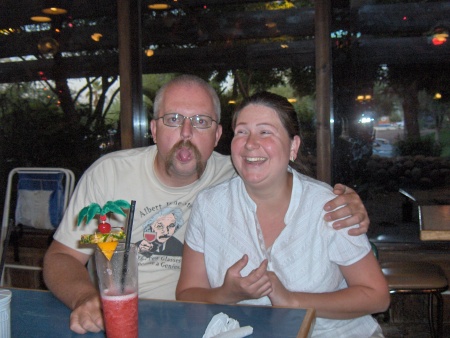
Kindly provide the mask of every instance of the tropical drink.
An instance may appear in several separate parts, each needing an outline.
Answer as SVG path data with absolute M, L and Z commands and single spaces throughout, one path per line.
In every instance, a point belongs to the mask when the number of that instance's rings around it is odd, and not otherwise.
M 106 324 L 106 336 L 109 338 L 133 338 L 138 337 L 138 298 L 137 293 L 133 293 L 125 295 L 113 296 L 109 296 L 106 291 L 101 297 L 102 301 L 104 320 Z
M 125 250 L 125 243 L 118 243 L 117 247 L 109 252 L 101 248 L 97 248 L 95 254 L 96 266 L 100 293 L 102 301 L 104 321 L 106 330 L 106 336 L 109 338 L 138 338 L 138 275 L 137 252 L 135 244 L 131 244 L 129 250 Z

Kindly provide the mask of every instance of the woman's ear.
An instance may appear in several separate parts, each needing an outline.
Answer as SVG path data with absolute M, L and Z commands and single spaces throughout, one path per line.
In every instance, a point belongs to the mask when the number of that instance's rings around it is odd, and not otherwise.
M 301 144 L 301 140 L 299 136 L 297 135 L 296 135 L 291 142 L 290 156 L 290 160 L 291 159 L 295 160 L 297 157 L 299 149 Z

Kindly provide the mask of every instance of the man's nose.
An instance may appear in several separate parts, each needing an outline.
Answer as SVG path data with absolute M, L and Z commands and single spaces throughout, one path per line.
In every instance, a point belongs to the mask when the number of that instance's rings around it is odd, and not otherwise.
M 183 122 L 181 126 L 180 136 L 185 140 L 191 139 L 193 134 L 193 129 L 192 124 L 189 118 L 185 117 Z

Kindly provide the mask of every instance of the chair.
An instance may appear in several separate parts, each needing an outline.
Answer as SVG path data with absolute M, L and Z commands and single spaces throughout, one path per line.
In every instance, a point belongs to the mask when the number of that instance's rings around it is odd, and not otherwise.
M 438 338 L 442 337 L 443 331 L 443 300 L 442 293 L 448 289 L 448 282 L 444 273 L 438 265 L 426 262 L 421 262 L 397 261 L 395 262 L 385 262 L 381 263 L 382 271 L 386 278 L 388 285 L 391 294 L 420 294 L 428 296 L 428 320 L 432 338 Z M 371 242 L 373 252 L 378 260 L 378 250 L 375 244 Z M 435 308 L 434 299 L 436 299 L 436 319 L 434 308 Z
M 9 264 L 5 263 L 7 250 L 11 235 L 15 232 L 18 225 L 23 228 L 45 231 L 51 233 L 58 226 L 60 222 L 74 188 L 75 182 L 75 177 L 72 171 L 64 168 L 16 168 L 10 171 L 8 177 L 2 222 L 0 241 L 0 253 L 1 257 L 0 264 L 0 285 L 4 285 L 4 273 L 6 268 L 37 271 L 42 270 L 40 266 L 35 266 L 16 264 Z

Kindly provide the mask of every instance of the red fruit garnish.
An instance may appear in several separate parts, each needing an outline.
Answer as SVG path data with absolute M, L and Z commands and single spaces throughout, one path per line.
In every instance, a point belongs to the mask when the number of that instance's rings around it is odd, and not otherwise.
M 100 215 L 99 217 L 100 221 L 105 222 L 107 220 L 107 216 L 105 215 Z
M 98 225 L 98 229 L 101 233 L 105 234 L 110 233 L 111 229 L 111 225 L 110 224 L 105 222 L 106 223 L 101 223 Z

